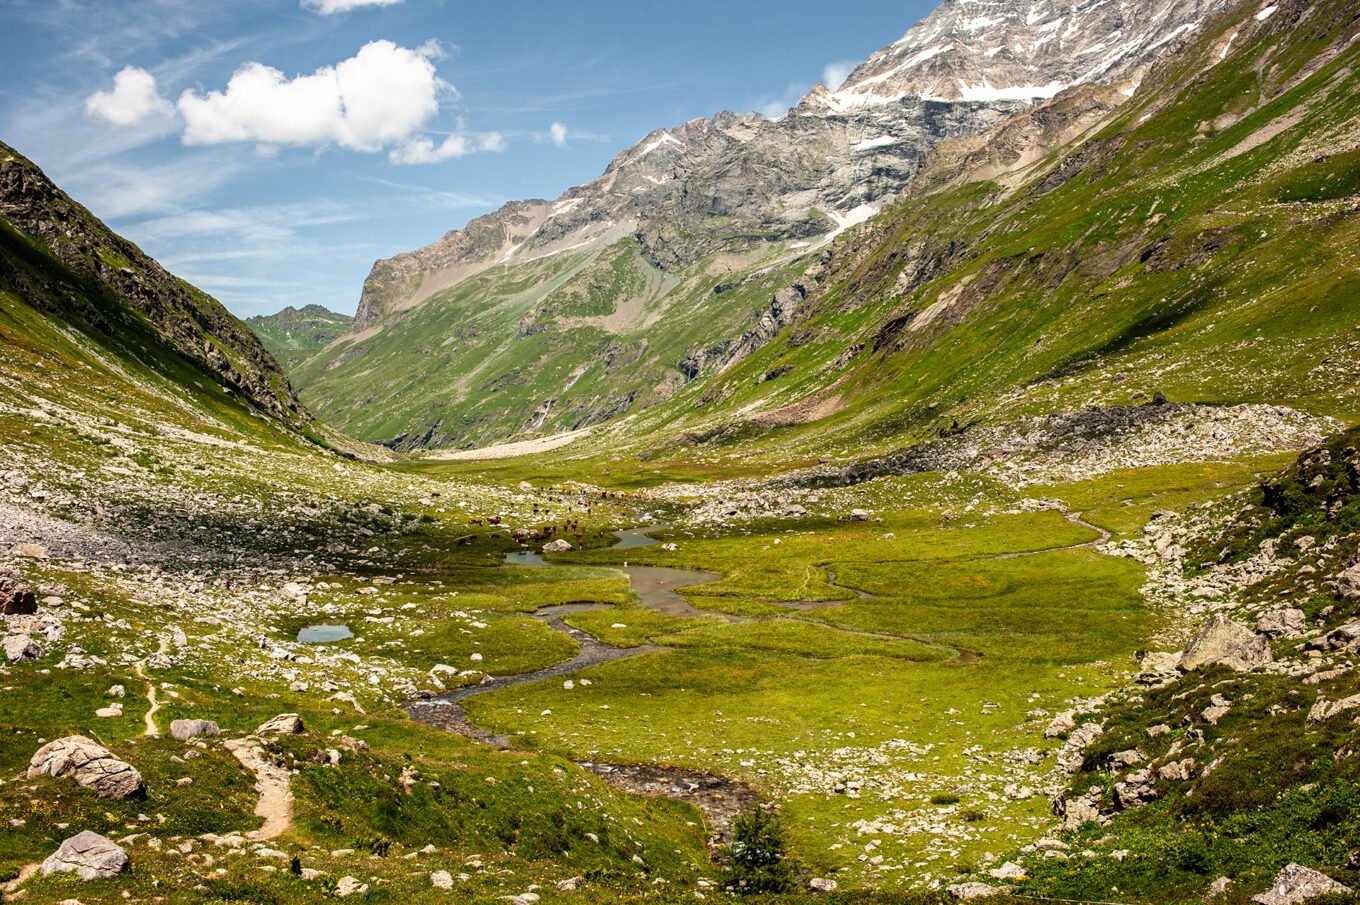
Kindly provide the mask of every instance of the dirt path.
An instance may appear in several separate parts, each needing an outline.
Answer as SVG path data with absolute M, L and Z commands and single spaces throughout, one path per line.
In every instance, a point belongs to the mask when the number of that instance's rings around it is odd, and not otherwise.
M 251 838 L 261 840 L 276 838 L 291 829 L 294 797 L 291 790 L 290 771 L 277 765 L 267 752 L 258 738 L 248 737 L 224 741 L 224 747 L 234 755 L 242 765 L 255 774 L 255 787 L 260 798 L 254 811 L 255 815 L 264 819 L 263 827 L 246 835 Z
M 147 737 L 160 737 L 160 732 L 155 716 L 162 706 L 157 697 L 155 683 L 148 675 L 146 671 L 146 660 L 142 660 L 135 665 L 134 670 L 138 677 L 146 682 L 147 688 L 145 696 L 150 708 L 144 715 L 145 728 L 143 735 Z M 159 639 L 158 653 L 163 654 L 167 653 L 169 643 L 167 638 L 163 636 Z

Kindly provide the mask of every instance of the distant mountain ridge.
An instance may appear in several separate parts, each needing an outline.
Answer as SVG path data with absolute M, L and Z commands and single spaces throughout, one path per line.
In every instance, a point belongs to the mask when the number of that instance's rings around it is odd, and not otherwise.
M 274 314 L 249 317 L 245 322 L 256 334 L 267 349 L 287 370 L 303 358 L 342 336 L 352 327 L 352 316 L 336 313 L 318 304 L 310 304 L 300 309 L 290 306 Z
M 777 298 L 836 236 L 869 220 L 913 182 L 940 142 L 977 136 L 1083 80 L 1100 79 L 1127 97 L 1150 63 L 1188 38 L 1231 0 L 1039 0 L 1019 7 L 987 0 L 948 0 L 900 39 L 861 64 L 835 92 L 819 85 L 778 120 L 729 112 L 653 132 L 615 157 L 602 176 L 553 200 L 516 201 L 425 247 L 377 263 L 366 281 L 352 331 L 292 369 L 308 403 L 330 420 L 364 438 L 407 448 L 487 443 L 520 435 L 578 429 L 671 399 L 682 386 L 751 352 L 786 324 L 800 303 L 798 293 Z

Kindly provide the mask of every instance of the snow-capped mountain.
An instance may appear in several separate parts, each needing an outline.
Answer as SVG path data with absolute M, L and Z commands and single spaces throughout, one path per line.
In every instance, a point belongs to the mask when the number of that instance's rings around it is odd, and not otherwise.
M 570 190 L 558 200 L 514 203 L 425 248 L 377 264 L 365 287 L 355 330 L 373 327 L 385 312 L 402 310 L 491 266 L 635 235 L 649 261 L 667 269 L 693 262 L 715 251 L 764 243 L 814 244 L 868 217 L 912 179 L 935 141 L 980 133 L 1027 106 L 1074 85 L 1099 80 L 1135 81 L 1140 68 L 1229 4 L 1231 0 L 947 0 L 896 42 L 873 55 L 833 91 L 820 84 L 784 117 L 772 121 L 755 114 L 723 113 L 652 133 L 620 154 L 598 180 Z
M 900 40 L 870 57 L 835 91 L 815 91 L 800 109 L 844 112 L 897 103 L 908 97 L 939 101 L 989 102 L 1048 98 L 1070 86 L 1118 77 L 1156 58 L 1171 43 L 1193 31 L 1228 4 L 1220 0 L 1036 0 L 1016 3 L 1005 0 L 949 0 L 916 25 Z

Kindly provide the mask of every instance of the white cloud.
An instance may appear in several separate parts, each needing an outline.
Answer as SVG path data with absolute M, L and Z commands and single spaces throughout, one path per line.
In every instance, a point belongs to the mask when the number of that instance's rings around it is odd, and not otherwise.
M 200 95 L 190 90 L 181 94 L 177 106 L 185 121 L 184 143 L 190 145 L 249 142 L 271 145 L 320 146 L 336 144 L 358 151 L 374 152 L 393 145 L 404 145 L 438 113 L 441 96 L 452 92 L 452 87 L 438 78 L 431 59 L 439 50 L 433 43 L 412 50 L 382 39 L 365 45 L 354 57 L 307 75 L 288 78 L 278 70 L 255 61 L 240 67 L 223 90 Z
M 395 165 L 414 165 L 433 164 L 479 152 L 499 152 L 506 149 L 506 141 L 500 132 L 472 134 L 459 133 L 448 136 L 438 145 L 428 136 L 414 139 L 389 152 L 389 160 Z
M 823 84 L 831 91 L 835 91 L 841 87 L 849 76 L 858 65 L 855 61 L 844 60 L 828 64 L 824 69 L 822 77 Z
M 569 135 L 569 130 L 563 123 L 555 121 L 550 125 L 549 135 L 551 142 L 558 147 L 562 148 L 566 147 Z
M 363 7 L 377 7 L 395 5 L 403 0 L 301 0 L 302 7 L 324 15 L 331 15 L 344 12 Z
M 113 90 L 96 92 L 85 100 L 86 115 L 123 127 L 141 126 L 157 122 L 167 124 L 174 114 L 174 107 L 160 94 L 155 77 L 146 70 L 128 65 L 115 76 Z

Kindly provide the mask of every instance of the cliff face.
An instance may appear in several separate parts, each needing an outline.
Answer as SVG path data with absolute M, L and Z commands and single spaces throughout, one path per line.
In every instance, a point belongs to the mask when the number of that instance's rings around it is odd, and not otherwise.
M 253 333 L 214 299 L 166 271 L 132 243 L 120 237 L 53 184 L 34 164 L 0 143 L 0 223 L 8 227 L 0 253 L 0 283 L 37 310 L 83 329 L 92 329 L 114 338 L 138 319 L 168 345 L 265 414 L 296 426 L 312 419 L 298 401 L 285 374 Z M 31 243 L 37 245 L 68 271 L 63 275 L 30 263 Z

